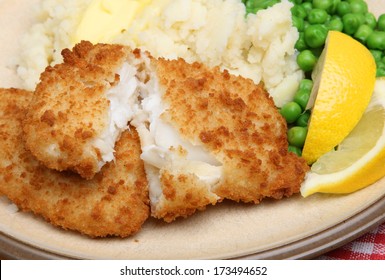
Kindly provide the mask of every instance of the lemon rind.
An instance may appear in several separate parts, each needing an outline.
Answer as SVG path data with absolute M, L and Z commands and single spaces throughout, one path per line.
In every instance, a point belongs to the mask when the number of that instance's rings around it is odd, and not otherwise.
M 305 197 L 318 192 L 331 193 L 349 193 L 363 188 L 381 178 L 384 174 L 379 174 L 379 172 L 374 172 L 371 176 L 367 177 L 362 180 L 355 180 L 362 175 L 367 175 L 367 170 L 372 168 L 375 169 L 379 162 L 385 162 L 385 125 L 384 125 L 381 136 L 373 148 L 369 151 L 357 161 L 345 169 L 337 172 L 326 174 L 318 174 L 310 171 L 306 176 L 304 182 L 302 183 L 300 191 L 302 196 Z M 385 109 L 385 79 L 379 79 L 376 84 L 372 99 L 366 111 L 368 111 L 374 106 L 380 105 Z M 337 185 L 343 184 L 351 184 L 349 188 L 344 188 L 344 190 L 336 189 L 332 189 Z M 385 169 L 384 171 L 381 173 L 385 173 Z

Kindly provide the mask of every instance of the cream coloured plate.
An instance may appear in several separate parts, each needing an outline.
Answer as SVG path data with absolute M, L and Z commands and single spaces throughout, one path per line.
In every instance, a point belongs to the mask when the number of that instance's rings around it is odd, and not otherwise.
M 280 201 L 267 200 L 259 205 L 248 205 L 226 202 L 196 214 L 192 217 L 169 224 L 151 219 L 146 222 L 142 230 L 134 237 L 123 239 L 112 238 L 100 239 L 90 239 L 75 233 L 53 227 L 40 218 L 27 213 L 16 212 L 8 200 L 4 197 L 0 199 L 0 251 L 4 257 L 29 259 L 38 258 L 132 259 L 204 259 L 249 258 L 281 259 L 286 258 L 311 258 L 339 246 L 364 233 L 385 220 L 385 178 L 369 187 L 349 195 L 340 196 L 334 195 L 315 195 L 303 200 L 299 195 Z M 12 66 L 15 58 L 20 51 L 18 47 L 18 40 L 34 20 L 30 8 L 40 0 L 0 0 L 0 87 L 18 87 L 20 83 Z M 380 1 L 367 0 L 371 10 L 377 14 L 385 11 L 385 7 L 380 7 Z

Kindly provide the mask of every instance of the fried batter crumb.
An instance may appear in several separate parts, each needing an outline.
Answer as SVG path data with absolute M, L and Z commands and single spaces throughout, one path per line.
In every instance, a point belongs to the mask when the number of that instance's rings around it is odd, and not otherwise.
M 100 237 L 113 236 L 126 237 L 138 232 L 149 216 L 149 211 L 148 185 L 143 165 L 140 156 L 141 151 L 138 137 L 134 127 L 124 133 L 116 146 L 116 158 L 115 163 L 109 163 L 91 180 L 85 180 L 71 172 L 58 172 L 42 166 L 26 149 L 22 140 L 22 130 L 21 123 L 24 118 L 33 93 L 15 89 L 0 89 L 0 193 L 5 195 L 23 211 L 31 212 L 42 217 L 53 225 L 68 230 L 73 230 L 92 237 Z

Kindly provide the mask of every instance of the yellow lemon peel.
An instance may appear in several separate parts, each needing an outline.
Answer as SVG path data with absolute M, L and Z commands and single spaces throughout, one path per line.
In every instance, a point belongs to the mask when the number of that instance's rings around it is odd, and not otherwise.
M 328 152 L 341 143 L 341 142 L 351 131 L 356 125 L 362 116 L 370 100 L 374 88 L 376 67 L 373 57 L 367 48 L 351 37 L 338 31 L 330 31 L 327 40 L 324 50 L 313 72 L 313 77 L 314 85 L 308 107 L 313 107 L 308 132 L 304 146 L 302 155 L 309 164 L 313 163 L 322 155 Z
M 356 191 L 372 184 L 381 178 L 385 176 L 385 79 L 378 78 L 376 82 L 374 92 L 371 101 L 362 118 L 357 125 L 352 131 L 342 142 L 337 149 L 329 152 L 319 158 L 313 165 L 311 170 L 307 175 L 301 187 L 301 194 L 305 197 L 318 192 L 325 193 L 350 193 Z

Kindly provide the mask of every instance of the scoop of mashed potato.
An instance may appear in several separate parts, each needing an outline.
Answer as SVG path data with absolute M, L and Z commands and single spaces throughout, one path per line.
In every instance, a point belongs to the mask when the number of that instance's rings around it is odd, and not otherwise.
M 147 50 L 155 57 L 162 57 L 173 59 L 181 57 L 190 62 L 197 61 L 202 62 L 210 67 L 218 66 L 222 69 L 227 69 L 233 74 L 241 75 L 251 79 L 256 83 L 263 82 L 267 90 L 279 107 L 292 98 L 303 75 L 296 62 L 295 43 L 299 35 L 297 30 L 292 24 L 290 9 L 293 5 L 288 0 L 284 0 L 270 8 L 260 11 L 256 14 L 246 15 L 245 7 L 241 0 L 154 0 L 138 14 L 129 27 L 122 33 L 107 43 L 119 43 Z M 40 11 L 40 22 L 32 27 L 22 40 L 22 46 L 25 51 L 21 55 L 17 74 L 25 81 L 25 89 L 34 89 L 41 73 L 46 66 L 61 62 L 60 50 L 64 48 L 70 48 L 75 43 L 71 35 L 75 33 L 85 11 L 92 0 L 42 0 Z

